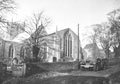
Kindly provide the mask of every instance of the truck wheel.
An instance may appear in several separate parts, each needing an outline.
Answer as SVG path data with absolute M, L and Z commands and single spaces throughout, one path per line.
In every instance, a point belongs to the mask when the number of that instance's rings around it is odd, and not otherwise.
M 96 66 L 96 71 L 100 70 L 99 69 L 99 66 L 97 64 Z
M 83 71 L 83 67 L 80 67 L 81 71 Z
M 94 68 L 94 71 L 98 71 L 99 69 L 98 65 L 96 63 L 93 68 Z
M 96 71 L 96 65 L 94 65 L 93 70 L 94 71 Z

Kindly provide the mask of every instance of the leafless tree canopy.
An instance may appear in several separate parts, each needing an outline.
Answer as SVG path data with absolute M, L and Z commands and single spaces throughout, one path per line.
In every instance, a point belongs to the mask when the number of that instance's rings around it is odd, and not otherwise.
M 93 37 L 92 35 L 93 41 L 94 42 L 97 44 L 99 43 L 106 54 L 107 57 L 109 57 L 109 50 L 111 42 L 111 38 L 110 27 L 108 23 L 106 22 L 104 22 L 104 23 L 92 25 L 94 32 Z
M 115 56 L 119 56 L 120 54 L 119 52 L 120 48 L 120 9 L 115 9 L 117 10 L 114 10 L 108 13 L 108 21 L 100 24 L 96 24 L 92 25 L 93 31 L 94 29 L 94 33 L 95 34 L 91 35 L 91 40 L 92 38 L 93 42 L 98 43 L 100 43 L 101 46 L 105 52 L 108 57 L 109 57 L 110 47 L 114 49 L 113 50 L 115 54 Z
M 120 47 L 120 8 L 118 9 L 116 9 L 109 13 L 108 14 L 109 18 L 108 16 L 109 23 L 110 21 L 111 26 L 110 30 L 113 37 L 112 40 L 112 46 L 116 57 L 120 56 L 120 51 L 119 53 Z
M 41 25 L 41 23 L 44 27 L 45 29 L 51 22 L 50 18 L 45 16 L 43 11 L 40 12 L 34 13 L 33 13 L 31 17 L 29 17 L 24 21 L 25 27 L 24 31 L 30 35 L 34 32 L 37 33 L 35 31 L 39 29 Z M 39 30 L 39 32 L 40 32 L 40 31 Z
M 13 13 L 16 8 L 16 2 L 15 4 L 14 0 L 0 0 L 0 33 L 3 32 L 2 36 L 3 34 L 2 38 L 4 38 L 4 33 L 9 33 L 6 31 L 9 25 L 9 22 L 11 21 L 8 21 L 6 16 L 10 13 Z
M 46 39 L 41 39 L 41 37 L 44 37 L 47 33 L 45 30 L 50 23 L 51 22 L 50 18 L 49 18 L 45 16 L 43 11 L 37 13 L 33 13 L 31 17 L 30 17 L 24 22 L 25 26 L 25 29 L 23 29 L 24 31 L 25 32 L 30 35 L 30 38 L 26 41 L 27 43 L 26 44 L 30 45 L 28 46 L 33 46 L 33 47 L 30 47 L 32 51 L 33 52 L 38 53 L 36 54 L 32 55 L 36 58 L 37 61 L 38 58 L 38 54 L 39 52 L 34 52 L 37 51 L 38 50 L 39 51 L 39 48 L 43 48 L 41 47 L 43 46 Z M 32 49 L 34 47 L 33 51 Z
M 7 20 L 6 15 L 9 13 L 13 13 L 16 8 L 16 2 L 15 4 L 14 0 L 0 0 L 0 23 L 5 24 L 6 23 L 7 25 L 9 21 Z
M 41 12 L 35 13 L 24 22 L 25 24 L 25 29 L 23 29 L 24 31 L 30 35 L 32 40 L 34 40 L 35 44 L 38 43 L 38 39 L 46 34 L 44 32 L 43 34 L 43 29 L 44 29 L 48 26 L 51 21 L 50 18 L 48 18 L 45 16 L 43 11 Z
M 1 13 L 6 12 L 10 12 L 14 10 L 15 8 L 15 2 L 12 0 L 0 0 L 0 12 L 3 12 Z

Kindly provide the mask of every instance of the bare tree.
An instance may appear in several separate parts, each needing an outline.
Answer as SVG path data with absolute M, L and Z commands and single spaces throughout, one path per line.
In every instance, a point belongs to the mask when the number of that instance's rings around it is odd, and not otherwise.
M 6 15 L 8 13 L 13 12 L 14 11 L 16 7 L 16 2 L 15 4 L 14 0 L 1 0 L 0 3 L 0 22 L 5 23 L 7 22 L 6 18 L 3 16 Z
M 34 13 L 32 17 L 31 17 L 27 20 L 25 22 L 25 28 L 21 29 L 23 30 L 30 35 L 30 38 L 28 40 L 30 41 L 26 43 L 29 43 L 32 49 L 31 49 L 33 53 L 33 56 L 36 58 L 34 59 L 38 59 L 38 55 L 39 51 L 40 48 L 44 48 L 42 47 L 45 41 L 45 39 L 40 39 L 43 37 L 48 33 L 45 31 L 45 29 L 49 24 L 51 22 L 50 18 L 45 17 L 44 13 L 43 15 L 43 10 L 42 12 Z
M 108 22 L 103 23 L 99 24 L 96 24 L 92 25 L 92 26 L 94 30 L 94 34 L 93 34 L 89 37 L 91 38 L 93 42 L 98 43 L 102 44 L 101 45 L 101 46 L 106 54 L 107 57 L 109 57 L 110 53 L 110 47 L 112 47 L 114 51 L 116 57 L 119 57 L 120 55 L 120 51 L 119 53 L 120 47 L 120 9 L 115 9 L 117 10 L 113 10 L 113 11 L 108 13 Z
M 9 22 L 7 26 L 7 32 L 10 36 L 11 38 L 11 40 L 15 38 L 15 37 L 21 33 L 23 33 L 23 31 L 24 30 L 20 29 L 25 27 L 24 23 L 16 22 Z
M 13 13 L 16 8 L 16 2 L 15 4 L 14 0 L 0 0 L 0 32 L 3 32 L 2 36 L 3 35 L 4 38 L 4 34 L 9 32 L 7 32 L 8 25 L 10 21 L 8 21 L 6 15 L 10 14 L 8 13 Z
M 116 10 L 111 11 L 113 12 L 108 13 L 108 19 L 111 25 L 111 33 L 113 37 L 112 39 L 113 43 L 112 41 L 112 46 L 114 50 L 115 56 L 118 57 L 120 56 L 120 51 L 119 53 L 120 47 L 120 9 L 116 9 Z
M 99 24 L 95 24 L 94 27 L 95 37 L 94 35 L 95 39 L 94 37 L 95 41 L 95 43 L 99 43 L 104 51 L 107 57 L 109 57 L 109 54 L 110 50 L 109 49 L 111 45 L 111 40 L 112 42 L 111 38 L 113 38 L 111 36 L 110 27 L 108 23 L 106 21 L 105 23 Z

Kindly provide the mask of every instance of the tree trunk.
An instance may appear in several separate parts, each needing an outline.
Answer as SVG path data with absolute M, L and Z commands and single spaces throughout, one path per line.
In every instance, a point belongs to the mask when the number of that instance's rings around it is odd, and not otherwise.
M 35 62 L 37 62 L 38 58 L 39 48 L 37 46 L 33 46 L 33 57 L 35 58 Z
M 115 56 L 116 58 L 120 56 L 120 42 L 117 48 L 116 46 L 114 49 Z
M 107 58 L 109 58 L 110 52 L 109 48 L 107 48 L 106 50 L 105 48 L 105 53 Z

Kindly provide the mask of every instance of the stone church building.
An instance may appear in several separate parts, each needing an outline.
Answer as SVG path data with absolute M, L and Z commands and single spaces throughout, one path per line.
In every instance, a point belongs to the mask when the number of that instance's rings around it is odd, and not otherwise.
M 69 28 L 68 28 L 58 31 L 55 32 L 50 34 L 46 34 L 46 35 L 38 39 L 42 40 L 40 39 L 45 39 L 45 41 L 43 43 L 42 48 L 40 45 L 39 49 L 40 48 L 39 52 L 38 57 L 44 57 L 44 62 L 65 62 L 76 61 L 78 58 L 78 36 Z M 81 60 L 80 51 L 79 53 L 79 57 Z M 42 52 L 44 53 L 41 53 Z
M 39 58 L 43 59 L 42 62 L 69 62 L 76 61 L 78 58 L 78 36 L 69 28 L 64 29 L 59 31 L 53 32 L 55 33 L 47 34 L 47 33 L 45 29 L 44 27 L 41 33 L 42 33 L 45 35 L 39 38 L 39 44 L 43 44 L 39 46 L 38 45 L 39 51 L 38 56 L 38 60 Z M 0 53 L 0 57 L 6 59 L 7 62 L 11 62 L 8 60 L 11 60 L 16 57 L 16 58 L 20 59 L 24 59 L 25 57 L 32 58 L 33 58 L 32 52 L 31 52 L 30 48 L 26 46 L 25 41 L 22 42 L 24 43 L 18 43 L 10 41 L 6 41 L 2 39 L 0 39 L 0 51 L 1 49 Z M 81 59 L 81 56 L 79 51 L 79 59 Z M 45 39 L 42 43 L 40 40 L 44 39 Z M 28 38 L 30 40 L 31 38 L 32 37 Z M 34 34 L 33 32 L 32 36 Z M 41 27 L 43 27 L 42 25 Z

